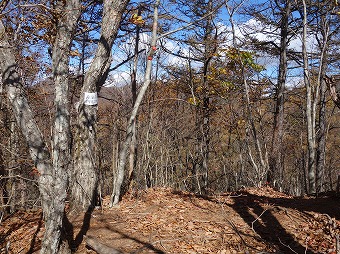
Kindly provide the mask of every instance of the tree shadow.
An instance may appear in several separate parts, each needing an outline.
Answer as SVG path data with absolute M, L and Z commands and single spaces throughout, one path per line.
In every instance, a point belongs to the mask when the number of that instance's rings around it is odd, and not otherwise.
M 136 250 L 131 252 L 132 254 L 136 254 L 141 252 L 145 250 L 152 251 L 153 251 L 153 253 L 161 254 L 165 254 L 165 252 L 161 250 L 156 247 L 151 243 L 146 242 L 134 237 L 128 235 L 116 229 L 112 229 L 112 227 L 108 226 L 105 227 L 115 233 L 118 233 L 123 238 L 131 240 L 137 243 L 142 245 L 142 247 L 141 247 Z
M 309 251 L 297 241 L 295 240 L 293 236 L 286 231 L 286 230 L 275 217 L 270 209 L 266 210 L 261 206 L 261 202 L 256 195 L 252 195 L 247 192 L 247 195 L 233 198 L 235 203 L 229 207 L 233 208 L 248 225 L 251 228 L 268 244 L 278 250 L 276 251 L 281 251 L 284 253 L 314 253 Z M 245 205 L 240 205 L 242 203 Z
M 338 220 L 340 219 L 340 201 L 339 197 L 332 193 L 317 198 L 313 197 L 304 198 L 297 197 L 293 198 L 285 197 L 280 197 L 276 198 L 263 195 L 257 195 L 249 193 L 245 190 L 231 194 L 221 195 L 223 201 L 223 196 L 233 199 L 232 205 L 226 204 L 239 214 L 242 219 L 247 223 L 250 228 L 254 230 L 258 235 L 267 245 L 271 246 L 280 252 L 287 253 L 313 253 L 313 251 L 309 250 L 298 242 L 280 223 L 273 214 L 276 210 L 275 207 L 278 207 L 294 209 L 309 217 L 313 217 L 309 212 L 314 212 L 327 215 Z M 172 193 L 183 197 L 190 200 L 194 205 L 201 209 L 210 210 L 197 203 L 194 198 L 203 199 L 217 204 L 221 204 L 221 200 L 215 197 L 174 191 Z M 260 204 L 267 204 L 274 209 L 266 209 Z M 241 237 L 243 233 L 239 232 Z
M 7 216 L 6 217 L 2 222 L 2 223 L 6 223 L 6 221 L 11 219 L 12 218 L 19 218 L 17 223 L 11 223 L 11 226 L 5 230 L 4 231 L 0 231 L 1 232 L 0 237 L 0 249 L 4 247 L 6 244 L 6 238 L 10 236 L 14 232 L 18 230 L 23 227 L 27 227 L 27 226 L 32 224 L 37 225 L 37 229 L 35 230 L 33 234 L 32 239 L 30 242 L 30 248 L 28 252 L 26 253 L 32 253 L 38 249 L 39 248 L 40 248 L 38 243 L 37 245 L 37 235 L 43 226 L 43 215 L 41 211 L 34 212 L 30 214 L 26 212 L 22 211 L 17 211 Z
M 129 235 L 115 228 L 108 222 L 104 219 L 99 220 L 101 221 L 102 227 L 100 228 L 104 228 L 114 234 L 118 234 L 120 236 L 116 238 L 117 242 L 119 240 L 125 239 L 130 240 L 142 246 L 132 251 L 129 251 L 129 253 L 134 254 L 143 253 L 147 252 L 148 253 L 165 254 L 165 252 L 155 246 L 154 243 L 150 243 Z M 98 241 L 102 242 L 99 238 Z
M 303 213 L 310 212 L 314 212 L 322 214 L 326 214 L 331 217 L 337 219 L 335 220 L 340 220 L 340 198 L 335 195 L 335 193 L 329 193 L 329 195 L 322 196 L 318 197 L 302 197 L 282 198 L 284 197 L 274 198 L 262 195 L 257 195 L 251 194 L 245 191 L 243 192 L 239 192 L 250 198 L 254 202 L 270 203 L 271 204 L 282 207 L 295 209 Z M 235 202 L 236 202 L 238 198 L 235 198 Z
M 86 234 L 90 227 L 91 216 L 94 209 L 91 205 L 88 209 L 84 214 L 84 215 L 80 230 L 76 236 L 74 236 L 74 227 L 72 223 L 68 218 L 66 213 L 64 213 L 63 224 L 64 222 L 64 231 L 62 235 L 62 240 L 68 242 L 68 244 L 72 251 L 76 251 L 82 242 L 83 240 L 83 236 L 86 235 Z
M 33 252 L 38 251 L 35 248 L 36 243 L 37 239 L 37 235 L 41 229 L 42 228 L 43 220 L 43 214 L 41 211 L 40 220 L 38 222 L 37 228 L 34 233 L 30 244 L 30 248 L 27 253 L 28 254 L 35 253 Z
M 314 212 L 322 214 L 326 214 L 332 218 L 335 218 L 336 220 L 340 220 L 340 197 L 334 192 L 330 192 L 325 195 L 321 195 L 318 197 L 293 197 L 289 198 L 281 197 L 275 198 L 264 195 L 257 195 L 251 194 L 246 191 L 239 191 L 234 193 L 222 194 L 219 196 L 224 197 L 229 197 L 233 198 L 235 202 L 245 202 L 244 198 L 245 196 L 250 197 L 249 202 L 255 202 L 269 203 L 273 205 L 289 208 L 295 209 L 303 213 L 310 212 Z M 180 191 L 172 191 L 173 194 L 189 198 L 194 204 L 193 197 L 202 199 L 210 201 L 216 203 L 221 203 L 216 198 L 216 197 L 204 195 L 198 195 L 190 193 L 184 193 Z M 196 204 L 195 205 L 203 209 L 205 209 Z

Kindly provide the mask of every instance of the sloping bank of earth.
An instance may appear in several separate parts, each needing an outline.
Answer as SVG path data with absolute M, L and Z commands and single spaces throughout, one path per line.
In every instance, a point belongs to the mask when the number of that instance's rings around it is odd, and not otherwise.
M 68 231 L 70 242 L 76 253 L 96 253 L 85 245 L 82 235 L 92 236 L 98 242 L 119 250 L 124 253 L 218 253 L 222 254 L 231 253 L 327 253 L 336 254 L 337 249 L 336 242 L 340 235 L 340 205 L 339 198 L 328 196 L 317 198 L 310 197 L 296 198 L 277 192 L 270 188 L 249 188 L 238 192 L 206 197 L 197 196 L 186 192 L 178 192 L 170 189 L 159 188 L 126 195 L 118 207 L 108 209 L 108 198 L 104 199 L 102 208 L 93 210 L 92 214 L 69 215 Z M 10 216 L 2 221 L 0 229 L 0 242 L 2 250 L 9 243 L 9 253 L 33 253 L 38 251 L 43 235 L 43 223 L 40 211 L 26 212 L 21 211 Z

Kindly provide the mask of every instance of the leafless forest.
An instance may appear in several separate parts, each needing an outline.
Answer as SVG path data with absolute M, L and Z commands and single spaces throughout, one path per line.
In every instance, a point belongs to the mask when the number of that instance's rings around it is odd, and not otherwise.
M 251 187 L 270 187 L 287 195 L 320 197 L 326 193 L 339 192 L 340 176 L 340 128 L 339 21 L 339 7 L 337 1 L 245 1 L 215 1 L 211 0 L 131 2 L 127 0 L 80 1 L 3 0 L 0 4 L 0 131 L 0 221 L 17 211 L 43 209 L 46 232 L 42 241 L 41 253 L 69 253 L 69 248 L 63 235 L 65 208 L 91 213 L 94 207 L 103 205 L 104 197 L 109 197 L 109 207 L 115 207 L 125 195 L 156 187 L 163 187 L 205 196 L 237 191 Z

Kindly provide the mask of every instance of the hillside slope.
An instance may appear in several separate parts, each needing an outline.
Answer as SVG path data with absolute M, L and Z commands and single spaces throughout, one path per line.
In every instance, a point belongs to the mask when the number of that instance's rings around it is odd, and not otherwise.
M 217 196 L 201 197 L 185 192 L 177 192 L 170 189 L 159 188 L 126 195 L 118 207 L 108 209 L 108 198 L 105 198 L 103 207 L 95 210 L 90 214 L 77 214 L 69 213 L 68 230 L 68 238 L 76 253 L 96 253 L 85 246 L 82 235 L 92 236 L 100 242 L 108 246 L 113 247 L 125 253 L 218 253 L 222 254 L 231 253 L 329 253 L 336 254 L 336 240 L 340 235 L 340 203 L 338 198 L 327 196 L 319 198 L 294 198 L 275 191 L 270 188 L 252 188 L 233 193 L 228 193 Z M 9 253 L 33 253 L 39 250 L 39 245 L 43 235 L 43 223 L 40 211 L 33 212 L 18 212 L 2 221 L 0 229 L 0 244 L 3 249 L 8 241 L 10 245 Z

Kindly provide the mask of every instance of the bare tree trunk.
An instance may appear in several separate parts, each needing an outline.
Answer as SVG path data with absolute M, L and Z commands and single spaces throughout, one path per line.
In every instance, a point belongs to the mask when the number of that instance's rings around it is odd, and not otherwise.
M 258 178 L 258 183 L 256 184 L 261 184 L 262 179 L 269 169 L 268 156 L 266 149 L 266 147 L 264 153 L 262 150 L 262 143 L 258 136 L 258 132 L 256 128 L 255 123 L 253 116 L 249 93 L 249 85 L 247 81 L 247 78 L 244 72 L 244 67 L 245 66 L 241 66 L 242 70 L 242 74 L 244 89 L 244 95 L 246 106 L 246 115 L 248 119 L 249 126 L 250 127 L 246 129 L 248 134 L 250 130 L 250 134 L 253 140 L 258 159 L 260 163 L 260 167 L 257 161 L 252 154 L 250 146 L 248 140 L 246 144 L 248 151 L 248 156 L 253 167 L 256 173 Z M 234 28 L 234 24 L 233 15 L 238 8 L 240 8 L 243 3 L 242 1 L 232 9 L 227 3 L 227 8 L 230 16 L 229 20 L 232 25 L 233 47 L 237 50 L 236 37 L 236 32 Z M 242 65 L 242 60 L 243 59 L 239 60 Z M 241 153 L 239 158 L 242 158 Z
M 138 65 L 139 49 L 140 31 L 140 27 L 137 23 L 136 26 L 136 35 L 135 42 L 134 55 L 133 68 L 131 76 L 131 83 L 132 103 L 132 107 L 135 104 L 137 96 L 137 69 Z M 128 187 L 132 179 L 136 166 L 137 158 L 137 135 L 136 131 L 137 119 L 134 119 L 133 123 L 132 124 L 132 134 L 130 148 L 129 172 L 128 177 Z M 141 14 L 141 6 L 139 6 L 137 15 L 140 16 Z
M 340 75 L 334 75 L 330 77 L 326 76 L 325 75 L 326 80 L 325 78 L 326 83 L 329 87 L 330 94 L 332 99 L 336 106 L 340 109 L 340 100 L 339 96 L 340 92 Z
M 322 180 L 324 173 L 325 166 L 326 146 L 326 134 L 327 130 L 326 115 L 326 81 L 321 78 L 320 80 L 319 78 L 320 86 L 320 97 L 319 120 L 319 126 L 317 138 L 317 144 L 318 144 L 316 152 L 316 192 L 317 194 L 322 191 Z
M 61 2 L 57 7 L 57 11 L 62 14 L 58 23 L 56 39 L 54 45 L 52 59 L 53 64 L 52 69 L 56 90 L 56 95 L 55 99 L 56 111 L 54 127 L 55 127 L 53 147 L 53 158 L 51 162 L 49 151 L 45 144 L 41 133 L 34 119 L 34 115 L 28 104 L 22 80 L 18 73 L 14 55 L 11 51 L 11 47 L 8 42 L 4 27 L 0 22 L 0 58 L 2 59 L 0 68 L 2 72 L 2 79 L 7 91 L 18 125 L 27 141 L 31 156 L 40 174 L 39 181 L 39 189 L 41 193 L 45 224 L 45 234 L 42 243 L 41 253 L 47 253 L 51 254 L 61 252 L 65 253 L 70 251 L 66 244 L 62 244 L 67 248 L 60 250 L 64 210 L 64 206 L 66 197 L 68 169 L 70 156 L 69 152 L 70 148 L 69 144 L 70 136 L 69 119 L 67 99 L 68 85 L 68 77 L 69 51 L 78 19 L 81 12 L 79 0 L 71 0 L 64 7 Z
M 34 162 L 35 166 L 39 171 L 40 175 L 38 182 L 39 182 L 39 188 L 42 198 L 42 206 L 44 213 L 46 231 L 43 242 L 45 250 L 49 247 L 57 249 L 59 248 L 60 234 L 60 228 L 56 227 L 51 220 L 55 217 L 52 208 L 52 201 L 55 195 L 53 187 L 54 182 L 52 165 L 49 152 L 44 142 L 43 141 L 41 133 L 34 119 L 34 116 L 26 98 L 22 81 L 20 76 L 17 71 L 17 66 L 14 55 L 11 51 L 11 48 L 6 37 L 5 30 L 1 22 L 0 23 L 0 58 L 3 61 L 0 61 L 2 73 L 2 79 L 9 99 L 12 105 L 13 111 L 19 126 L 28 144 L 30 154 Z M 55 253 L 52 249 L 50 253 Z
M 306 1 L 302 0 L 303 6 L 303 26 L 302 45 L 303 61 L 304 81 L 306 89 L 306 108 L 307 130 L 308 152 L 308 162 L 307 166 L 308 172 L 308 193 L 315 193 L 315 124 L 313 115 L 312 94 L 312 86 L 310 82 L 308 63 L 308 58 L 306 46 L 307 40 L 307 10 Z
M 323 40 L 321 45 L 318 45 L 321 47 L 320 66 L 319 64 L 318 79 L 320 92 L 319 111 L 319 125 L 317 139 L 316 160 L 316 195 L 322 190 L 322 179 L 324 174 L 325 166 L 326 141 L 327 126 L 326 119 L 326 94 L 327 86 L 326 82 L 324 78 L 326 74 L 327 64 L 327 60 L 328 58 L 327 53 L 329 46 L 329 22 L 323 14 L 320 21 L 322 38 Z
M 275 187 L 281 187 L 282 181 L 283 164 L 282 157 L 282 143 L 284 127 L 284 98 L 285 86 L 287 74 L 287 59 L 288 37 L 288 26 L 289 18 L 291 11 L 291 1 L 285 1 L 285 8 L 281 9 L 282 16 L 281 19 L 281 31 L 280 54 L 280 60 L 279 67 L 278 80 L 276 88 L 275 99 L 276 106 L 275 107 L 273 132 L 271 150 L 269 164 L 270 162 L 269 169 L 267 180 L 269 183 Z
M 8 210 L 5 206 L 6 206 L 8 194 L 7 193 L 7 180 L 5 179 L 0 179 L 0 222 L 1 224 L 1 220 Z M 4 158 L 3 151 L 2 147 L 0 147 L 0 176 L 6 176 L 7 174 L 6 170 L 5 169 L 5 162 Z M 2 111 L 3 109 L 1 101 L 2 99 L 2 83 L 0 78 L 0 110 Z
M 8 165 L 9 166 L 8 173 L 9 177 L 8 181 L 10 188 L 8 192 L 9 196 L 8 197 L 9 212 L 11 213 L 15 212 L 16 208 L 16 196 L 17 184 L 15 180 L 14 175 L 13 169 L 16 165 L 16 155 L 18 151 L 18 146 L 17 148 L 18 142 L 18 134 L 16 129 L 15 120 L 16 119 L 11 119 L 10 128 L 10 134 L 9 147 L 11 150 L 10 161 Z M 11 118 L 13 117 L 12 115 Z
M 230 5 L 229 1 L 225 1 L 225 4 L 229 15 L 229 19 L 231 27 L 232 35 L 233 35 L 232 40 L 232 44 L 235 48 L 236 47 L 237 41 L 235 25 L 234 19 L 234 15 L 241 6 L 246 2 L 245 0 L 241 0 L 241 1 L 237 3 L 236 2 L 232 2 Z
M 248 148 L 248 154 L 251 160 L 253 166 L 256 172 L 257 172 L 258 182 L 261 186 L 261 183 L 267 173 L 269 169 L 268 157 L 266 147 L 264 153 L 262 149 L 263 145 L 258 136 L 258 132 L 256 128 L 254 119 L 253 117 L 252 108 L 249 95 L 249 86 L 245 76 L 243 74 L 244 91 L 246 102 L 246 108 L 249 125 L 249 129 L 253 140 L 258 159 L 260 163 L 260 168 L 257 164 L 256 160 L 252 157 L 251 152 L 251 148 L 250 150 L 249 144 L 247 144 Z
M 104 0 L 104 6 L 100 39 L 94 58 L 84 78 L 84 84 L 81 92 L 81 96 L 77 106 L 78 113 L 77 122 L 77 128 L 75 140 L 74 163 L 74 167 L 71 176 L 71 195 L 73 207 L 86 211 L 94 205 L 96 195 L 97 183 L 96 149 L 97 119 L 97 93 L 106 80 L 111 62 L 111 50 L 119 27 L 122 14 L 127 4 L 128 0 L 123 0 L 119 1 L 113 0 Z M 94 100 L 88 101 L 85 99 L 88 95 Z
M 127 128 L 126 137 L 119 154 L 118 174 L 116 179 L 114 179 L 113 187 L 113 191 L 111 197 L 110 206 L 118 204 L 120 197 L 121 188 L 123 181 L 124 177 L 124 173 L 128 148 L 131 141 L 132 135 L 132 131 L 133 125 L 135 121 L 139 107 L 143 99 L 145 93 L 148 87 L 151 82 L 151 77 L 152 61 L 156 48 L 157 38 L 158 16 L 158 7 L 161 0 L 156 0 L 154 7 L 154 17 L 151 42 L 151 47 L 148 54 L 144 82 L 139 92 L 130 117 Z
M 52 157 L 54 181 L 53 185 L 55 195 L 52 199 L 52 205 L 53 217 L 46 222 L 51 223 L 52 229 L 46 228 L 46 232 L 50 231 L 50 236 L 55 235 L 42 244 L 41 253 L 46 253 L 59 252 L 65 253 L 70 252 L 66 239 L 59 246 L 60 238 L 62 233 L 58 226 L 63 225 L 64 210 L 67 193 L 68 183 L 69 166 L 71 161 L 70 150 L 71 133 L 70 128 L 69 103 L 68 101 L 69 95 L 69 52 L 77 26 L 77 22 L 82 12 L 81 5 L 79 0 L 69 0 L 64 7 L 63 2 L 58 2 L 57 8 L 57 12 L 62 14 L 57 27 L 57 33 L 52 53 L 52 70 L 55 89 L 55 113 L 53 138 Z M 51 248 L 49 241 L 52 241 L 56 239 Z M 57 233 L 55 228 L 58 228 Z
M 204 43 L 203 75 L 202 85 L 204 93 L 202 101 L 202 107 L 199 111 L 199 117 L 198 121 L 199 127 L 199 140 L 200 140 L 198 153 L 202 159 L 201 159 L 199 175 L 203 176 L 198 178 L 203 180 L 202 186 L 202 190 L 206 192 L 208 185 L 208 181 L 209 169 L 208 164 L 209 158 L 210 136 L 210 122 L 211 112 L 210 103 L 208 78 L 209 70 L 209 66 L 213 55 L 217 49 L 217 31 L 213 35 L 213 15 L 208 15 L 206 23 L 204 29 L 204 35 L 203 39 Z M 209 0 L 206 12 L 210 14 L 213 10 L 213 1 Z M 200 191 L 201 193 L 201 189 L 199 186 Z

